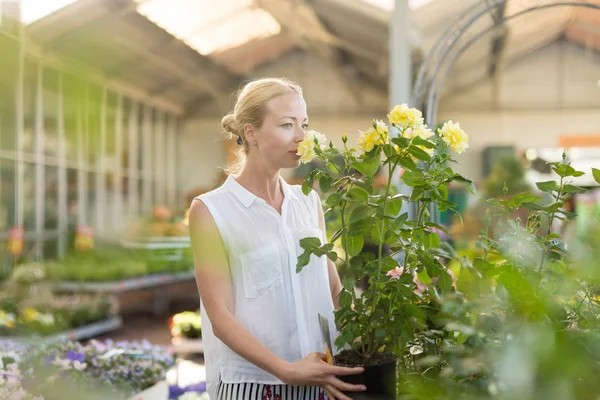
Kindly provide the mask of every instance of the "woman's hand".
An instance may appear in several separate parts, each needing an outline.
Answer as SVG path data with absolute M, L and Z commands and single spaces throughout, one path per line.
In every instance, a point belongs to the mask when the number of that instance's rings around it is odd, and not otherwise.
M 365 370 L 361 367 L 350 368 L 346 367 L 334 366 L 327 363 L 325 354 L 314 352 L 297 362 L 289 364 L 285 371 L 282 371 L 280 379 L 286 383 L 291 385 L 302 386 L 317 386 L 323 388 L 330 400 L 351 400 L 351 398 L 343 394 L 342 391 L 351 392 L 359 392 L 367 390 L 363 385 L 353 385 L 340 380 L 335 376 L 354 375 L 362 373 Z

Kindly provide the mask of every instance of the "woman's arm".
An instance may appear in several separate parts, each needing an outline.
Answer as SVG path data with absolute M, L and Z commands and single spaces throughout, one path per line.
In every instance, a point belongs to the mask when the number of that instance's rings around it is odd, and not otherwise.
M 331 399 L 350 399 L 339 391 L 361 391 L 366 389 L 358 385 L 349 385 L 336 378 L 336 375 L 348 375 L 361 373 L 363 368 L 346 368 L 332 366 L 323 361 L 324 355 L 314 353 L 295 363 L 290 363 L 279 358 L 252 335 L 233 315 L 233 296 L 230 271 L 223 243 L 213 218 L 205 204 L 200 201 L 194 201 L 189 212 L 190 235 L 193 249 L 196 280 L 202 303 L 211 322 L 214 335 L 231 349 L 245 359 L 284 382 L 295 385 L 310 385 L 323 387 L 328 393 L 332 394 Z
M 339 296 L 342 290 L 343 290 L 343 286 L 339 277 L 335 263 L 329 259 L 327 259 L 328 265 L 328 273 L 330 286 L 330 290 L 335 309 L 339 309 Z M 322 206 L 321 200 L 317 194 L 317 199 L 319 218 L 319 224 L 324 236 L 326 240 L 327 238 L 326 226 Z

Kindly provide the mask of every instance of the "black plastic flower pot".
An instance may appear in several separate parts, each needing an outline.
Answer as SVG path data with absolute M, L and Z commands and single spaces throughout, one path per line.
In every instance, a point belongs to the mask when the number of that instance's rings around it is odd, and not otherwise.
M 343 381 L 352 384 L 363 385 L 368 389 L 364 392 L 349 392 L 345 394 L 355 400 L 396 400 L 396 356 L 392 354 L 387 354 L 384 361 L 369 363 L 365 365 L 359 365 L 364 368 L 364 372 L 357 375 L 342 376 L 338 377 Z M 358 365 L 351 365 L 347 362 L 342 361 L 338 362 L 336 356 L 336 363 L 341 366 L 347 366 L 352 367 Z

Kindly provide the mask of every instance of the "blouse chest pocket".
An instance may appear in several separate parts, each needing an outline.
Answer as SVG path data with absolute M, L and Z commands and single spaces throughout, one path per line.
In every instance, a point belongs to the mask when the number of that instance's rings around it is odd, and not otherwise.
M 258 248 L 241 255 L 242 272 L 244 293 L 247 298 L 256 298 L 265 295 L 273 288 L 281 283 L 281 263 L 277 246 L 272 244 L 267 246 Z

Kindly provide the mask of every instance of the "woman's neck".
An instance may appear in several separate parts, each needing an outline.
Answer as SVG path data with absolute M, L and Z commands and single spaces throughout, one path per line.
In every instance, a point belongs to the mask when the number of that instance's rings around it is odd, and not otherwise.
M 283 191 L 281 187 L 280 176 L 280 170 L 270 172 L 263 168 L 261 169 L 254 168 L 250 165 L 246 165 L 240 174 L 236 177 L 236 181 L 253 194 L 265 200 L 268 204 L 275 205 L 280 204 L 283 199 Z

